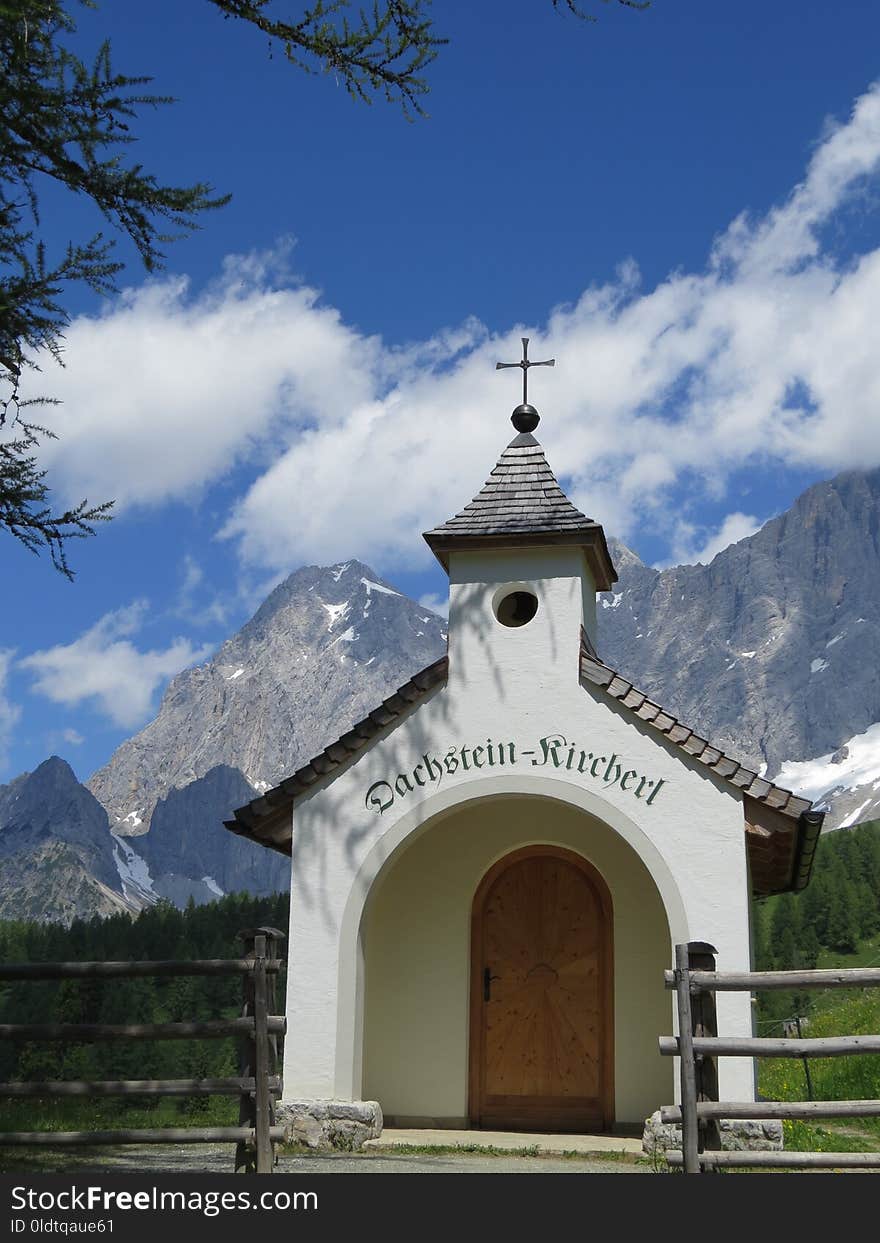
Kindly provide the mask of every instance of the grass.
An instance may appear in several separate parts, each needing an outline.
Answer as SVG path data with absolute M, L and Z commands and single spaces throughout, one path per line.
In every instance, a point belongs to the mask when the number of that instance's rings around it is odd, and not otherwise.
M 826 1036 L 880 1033 L 880 989 L 828 990 L 815 995 L 803 1036 L 813 1038 Z M 793 1151 L 880 1151 L 880 1118 L 829 1119 L 813 1122 L 790 1120 L 783 1123 L 786 1148 Z M 855 1057 L 810 1059 L 809 1064 L 813 1099 L 826 1100 L 880 1099 L 880 1055 L 863 1055 Z M 809 1100 L 804 1063 L 799 1059 L 764 1059 L 758 1061 L 758 1082 L 761 1095 L 772 1100 Z M 819 967 L 851 967 L 876 965 L 880 950 L 879 935 L 865 941 L 853 955 L 822 955 Z
M 817 968 L 831 969 L 840 967 L 851 968 L 880 966 L 880 932 L 861 943 L 856 951 L 850 954 L 842 954 L 822 949 L 817 962 Z
M 787 1120 L 783 1122 L 784 1146 L 787 1151 L 818 1152 L 852 1152 L 877 1151 L 880 1146 L 873 1142 L 877 1137 L 860 1129 L 867 1120 L 847 1119 L 843 1120 L 827 1120 L 820 1123 L 808 1123 L 801 1120 Z
M 0 1121 L 0 1147 L 3 1131 L 59 1131 L 201 1126 L 237 1125 L 238 1101 L 233 1098 L 158 1098 L 152 1105 L 142 1098 L 91 1098 L 15 1098 L 4 1101 Z

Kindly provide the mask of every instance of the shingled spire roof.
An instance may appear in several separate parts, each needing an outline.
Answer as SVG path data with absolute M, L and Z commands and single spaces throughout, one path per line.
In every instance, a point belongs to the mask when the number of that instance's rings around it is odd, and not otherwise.
M 425 533 L 424 538 L 444 566 L 448 570 L 448 552 L 457 549 L 546 544 L 578 544 L 583 546 L 595 578 L 597 590 L 609 590 L 617 579 L 601 525 L 578 510 L 565 495 L 558 483 L 539 443 L 528 431 L 522 431 L 506 447 L 484 486 L 468 505 L 445 523 Z

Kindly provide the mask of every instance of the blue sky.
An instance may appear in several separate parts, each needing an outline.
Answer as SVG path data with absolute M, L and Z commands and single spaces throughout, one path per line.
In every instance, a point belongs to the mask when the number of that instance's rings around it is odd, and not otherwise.
M 255 610 L 270 585 L 298 565 L 360 557 L 412 595 L 443 597 L 445 581 L 418 536 L 476 492 L 508 437 L 517 378 L 493 372 L 494 360 L 517 358 L 520 335 L 533 337 L 533 357 L 557 356 L 556 370 L 533 374 L 546 453 L 573 499 L 654 564 L 705 558 L 787 506 L 807 484 L 843 469 L 880 463 L 880 217 L 877 200 L 880 141 L 880 8 L 870 0 L 822 4 L 658 0 L 643 14 L 596 2 L 594 25 L 554 12 L 549 0 L 437 0 L 436 29 L 451 39 L 430 70 L 429 118 L 408 123 L 393 105 L 357 105 L 330 76 L 297 73 L 252 30 L 223 20 L 202 0 L 156 0 L 149 6 L 107 3 L 81 16 L 78 46 L 85 52 L 109 34 L 118 70 L 154 75 L 154 89 L 179 100 L 138 120 L 136 159 L 167 182 L 207 181 L 234 200 L 169 249 L 166 271 L 148 282 L 124 241 L 123 293 L 103 302 L 74 289 L 64 372 L 48 364 L 34 385 L 65 400 L 51 421 L 61 437 L 44 456 L 60 500 L 117 498 L 116 520 L 72 550 L 73 586 L 6 536 L 0 539 L 0 574 L 16 600 L 0 621 L 0 781 L 60 752 L 84 779 L 152 715 L 170 675 L 210 652 Z M 47 193 L 42 222 L 51 249 L 95 226 L 87 206 Z

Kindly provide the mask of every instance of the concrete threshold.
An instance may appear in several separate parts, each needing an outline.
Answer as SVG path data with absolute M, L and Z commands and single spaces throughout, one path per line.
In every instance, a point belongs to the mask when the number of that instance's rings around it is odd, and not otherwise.
M 557 1154 L 562 1152 L 631 1154 L 642 1155 L 641 1139 L 605 1134 L 588 1135 L 578 1134 L 549 1134 L 479 1130 L 425 1129 L 389 1128 L 382 1131 L 382 1137 L 365 1141 L 364 1148 L 374 1149 L 417 1147 L 474 1148 L 494 1148 L 514 1153 L 525 1150 L 542 1154 Z

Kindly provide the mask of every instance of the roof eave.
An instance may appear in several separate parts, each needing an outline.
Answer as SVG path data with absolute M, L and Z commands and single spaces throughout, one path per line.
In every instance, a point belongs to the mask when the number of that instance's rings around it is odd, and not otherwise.
M 230 831 L 253 841 L 260 845 L 278 852 L 287 857 L 292 855 L 292 833 L 286 831 L 291 824 L 292 806 L 285 808 L 285 815 L 263 821 L 249 826 L 239 819 L 224 820 L 224 827 Z
M 746 794 L 744 800 L 744 815 L 753 894 L 757 897 L 767 897 L 789 892 L 798 892 L 808 885 L 815 852 L 825 813 L 809 807 L 795 815 L 777 810 L 765 802 Z
M 792 889 L 797 892 L 805 888 L 809 882 L 816 851 L 826 812 L 812 809 L 801 813 L 799 820 L 799 833 L 792 871 Z
M 475 535 L 459 535 L 426 531 L 423 537 L 444 569 L 449 573 L 449 553 L 461 551 L 497 550 L 508 548 L 514 549 L 522 547 L 574 546 L 582 548 L 594 579 L 597 592 L 611 590 L 618 577 L 610 556 L 603 528 L 598 523 L 588 528 L 563 531 L 513 531 Z

